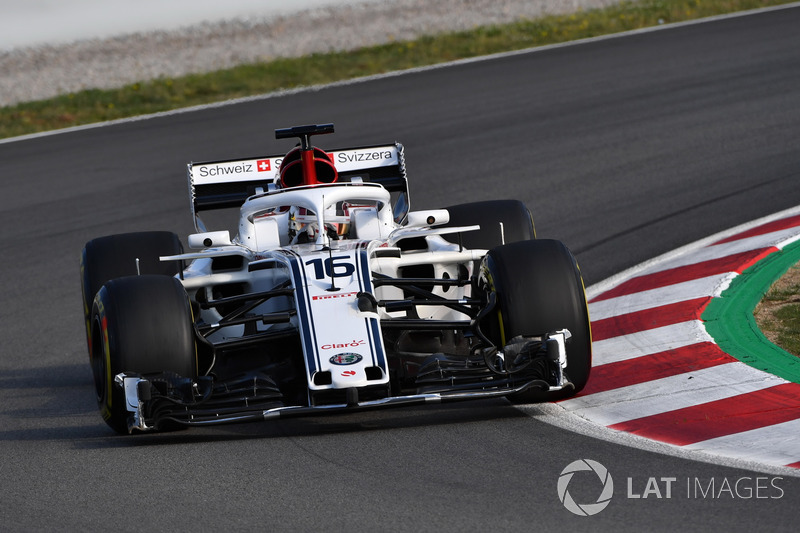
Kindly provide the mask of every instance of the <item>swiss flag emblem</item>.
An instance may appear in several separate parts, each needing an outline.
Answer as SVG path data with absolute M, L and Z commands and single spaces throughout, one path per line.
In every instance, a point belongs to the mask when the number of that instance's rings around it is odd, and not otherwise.
M 267 160 L 258 160 L 257 163 L 257 168 L 259 172 L 270 171 L 271 169 L 271 162 L 268 158 Z

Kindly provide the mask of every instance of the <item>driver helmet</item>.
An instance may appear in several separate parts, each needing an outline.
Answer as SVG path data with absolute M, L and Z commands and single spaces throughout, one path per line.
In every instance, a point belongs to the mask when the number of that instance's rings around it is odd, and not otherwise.
M 312 147 L 314 158 L 314 164 L 316 172 L 316 180 L 312 181 L 313 177 L 307 177 L 303 175 L 303 171 L 301 157 L 301 147 L 296 147 L 287 153 L 281 162 L 279 170 L 281 188 L 295 187 L 303 185 L 311 185 L 319 183 L 333 183 L 337 181 L 338 175 L 332 156 L 319 148 Z

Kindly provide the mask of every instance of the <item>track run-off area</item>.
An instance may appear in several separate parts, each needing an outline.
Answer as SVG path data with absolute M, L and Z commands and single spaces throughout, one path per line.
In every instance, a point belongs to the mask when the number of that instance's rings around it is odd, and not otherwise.
M 772 282 L 800 259 L 797 243 L 800 238 L 800 209 L 792 209 L 717 235 L 658 258 L 588 289 L 593 328 L 594 361 L 591 381 L 577 397 L 560 403 L 567 411 L 606 427 L 708 454 L 724 459 L 744 459 L 771 466 L 800 467 L 800 449 L 795 438 L 800 427 L 800 360 L 768 342 L 754 324 L 753 309 Z

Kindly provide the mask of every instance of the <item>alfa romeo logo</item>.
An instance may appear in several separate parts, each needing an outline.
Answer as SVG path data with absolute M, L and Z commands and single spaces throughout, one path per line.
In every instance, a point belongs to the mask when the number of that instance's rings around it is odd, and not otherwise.
M 571 463 L 561 472 L 557 486 L 558 495 L 560 500 L 567 510 L 577 515 L 584 516 L 590 516 L 601 512 L 609 503 L 613 495 L 613 481 L 611 476 L 603 465 L 595 461 L 588 459 L 580 459 Z M 593 471 L 597 476 L 602 486 L 602 490 L 596 501 L 597 502 L 580 504 L 574 501 L 568 490 L 568 487 L 575 473 L 580 471 Z
M 359 363 L 362 359 L 362 355 L 355 353 L 340 353 L 330 357 L 329 362 L 335 365 L 349 365 Z

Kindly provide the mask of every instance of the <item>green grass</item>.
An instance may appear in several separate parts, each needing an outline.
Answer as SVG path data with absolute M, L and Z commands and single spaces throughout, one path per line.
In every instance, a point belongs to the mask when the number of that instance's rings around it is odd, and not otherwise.
M 777 345 L 795 356 L 800 356 L 800 264 L 792 267 L 778 280 L 771 287 L 767 292 L 759 305 L 759 310 L 765 311 L 756 314 L 758 327 Z
M 764 296 L 764 300 L 768 302 L 775 302 L 782 303 L 790 300 L 800 294 L 800 283 L 790 283 L 785 286 L 778 287 L 776 283 Z M 791 271 L 787 276 L 792 275 Z
M 800 304 L 788 304 L 780 308 L 774 315 L 778 323 L 776 329 L 778 330 L 777 337 L 777 344 L 790 353 L 797 356 L 800 355 L 800 338 L 797 333 L 800 332 Z
M 0 108 L 0 138 L 4 138 L 198 105 L 304 86 L 320 84 L 500 52 L 540 46 L 732 12 L 788 3 L 792 0 L 642 0 L 622 2 L 618 5 L 600 10 L 581 11 L 575 14 L 520 21 L 502 26 L 479 27 L 471 30 L 424 37 L 414 41 L 398 42 L 350 51 L 323 53 L 297 58 L 280 58 L 269 62 L 245 65 L 210 73 L 143 81 L 112 90 L 86 90 L 49 99 Z

